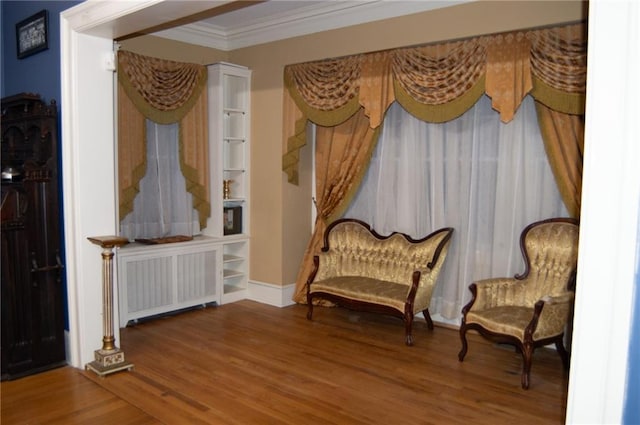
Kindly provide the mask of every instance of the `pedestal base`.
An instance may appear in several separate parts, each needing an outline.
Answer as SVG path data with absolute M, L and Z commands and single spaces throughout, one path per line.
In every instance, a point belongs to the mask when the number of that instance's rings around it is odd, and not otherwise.
M 133 368 L 133 364 L 129 362 L 125 361 L 124 354 L 119 348 L 111 351 L 97 350 L 94 353 L 96 359 L 85 366 L 86 370 L 91 370 L 101 376 L 105 376 L 109 374 L 124 370 L 129 370 Z

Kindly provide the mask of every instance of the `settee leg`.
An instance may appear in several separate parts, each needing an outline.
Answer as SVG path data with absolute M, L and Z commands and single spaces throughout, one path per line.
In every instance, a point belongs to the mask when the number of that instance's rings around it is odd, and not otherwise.
M 313 308 L 312 296 L 307 296 L 308 311 L 306 316 L 308 320 L 312 320 Z
M 468 345 L 466 337 L 466 328 L 463 322 L 460 328 L 460 335 L 462 346 L 458 356 L 459 361 L 461 362 L 463 361 L 468 349 Z
M 405 314 L 404 320 L 405 324 L 405 344 L 408 346 L 413 346 L 412 331 L 413 313 L 408 313 L 410 314 Z
M 413 345 L 413 341 L 412 336 L 409 332 L 407 335 L 406 333 L 405 343 L 407 346 L 411 346 Z

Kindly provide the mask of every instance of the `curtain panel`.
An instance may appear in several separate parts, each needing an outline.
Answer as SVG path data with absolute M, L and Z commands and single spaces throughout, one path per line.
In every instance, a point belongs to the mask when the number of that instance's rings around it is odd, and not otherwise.
M 586 86 L 586 25 L 581 23 L 551 28 L 498 34 L 439 44 L 386 51 L 286 66 L 284 72 L 284 99 L 283 130 L 285 138 L 285 152 L 283 156 L 283 171 L 287 173 L 289 183 L 298 184 L 299 149 L 306 144 L 305 122 L 310 121 L 322 127 L 344 126 L 358 111 L 368 118 L 371 129 L 379 129 L 390 105 L 396 101 L 421 121 L 441 123 L 455 119 L 472 107 L 484 93 L 488 95 L 502 122 L 509 123 L 526 95 L 530 93 L 536 99 L 539 124 L 553 173 L 568 211 L 574 218 L 579 216 L 583 138 L 583 120 Z M 339 209 L 327 211 L 320 208 L 311 240 L 305 252 L 297 278 L 294 301 L 304 303 L 304 285 L 314 253 L 318 250 L 324 228 L 352 198 L 348 196 L 343 199 L 332 199 L 332 204 L 340 205 Z M 360 159 L 370 158 L 370 149 L 377 140 L 377 133 L 372 133 L 374 143 L 362 148 L 369 153 Z M 360 179 L 350 181 L 349 194 L 356 190 Z M 323 206 L 325 193 L 318 191 L 318 205 Z M 332 141 L 322 139 L 318 130 L 318 147 Z M 338 177 L 326 175 L 321 185 Z M 367 164 L 359 163 L 359 167 L 365 169 Z
M 586 24 L 580 23 L 565 26 L 476 37 L 465 40 L 418 47 L 405 48 L 286 66 L 284 71 L 285 101 L 283 171 L 287 173 L 289 182 L 297 184 L 298 150 L 306 143 L 303 123 L 308 120 L 323 126 L 336 125 L 344 121 L 362 106 L 372 128 L 377 128 L 382 122 L 386 110 L 393 101 L 397 101 L 414 116 L 429 122 L 446 122 L 459 116 L 467 110 L 485 93 L 491 98 L 493 108 L 498 111 L 503 122 L 510 122 L 525 95 L 529 93 L 539 102 L 559 113 L 580 115 L 584 113 L 586 78 Z
M 378 139 L 379 131 L 371 128 L 368 118 L 364 114 L 364 110 L 361 108 L 344 122 L 334 126 L 318 126 L 316 130 L 316 192 L 317 196 L 316 205 L 317 213 L 313 234 L 304 254 L 302 265 L 299 270 L 296 281 L 302 283 L 296 287 L 295 300 L 300 301 L 305 299 L 306 288 L 304 284 L 313 267 L 313 257 L 322 247 L 323 237 L 328 224 L 342 216 L 354 197 L 366 172 Z
M 206 227 L 206 221 L 210 215 L 208 145 L 207 90 L 206 91 L 207 72 L 205 67 L 197 64 L 183 63 L 149 57 L 126 51 L 118 51 L 118 168 L 119 190 L 119 214 L 121 219 L 133 210 L 133 202 L 139 190 L 139 184 L 146 171 L 146 151 L 145 118 L 160 124 L 179 123 L 179 137 L 180 167 L 186 181 L 187 191 L 193 195 L 193 208 L 198 211 L 201 229 Z

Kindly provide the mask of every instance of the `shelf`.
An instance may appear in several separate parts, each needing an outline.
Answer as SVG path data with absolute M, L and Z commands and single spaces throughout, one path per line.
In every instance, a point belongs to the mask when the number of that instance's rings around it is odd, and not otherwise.
M 246 144 L 244 139 L 236 138 L 232 140 L 230 138 L 226 138 L 223 148 L 223 169 L 228 170 L 245 170 L 246 166 L 245 161 L 245 153 Z
M 245 110 L 248 103 L 246 93 L 248 93 L 249 85 L 249 80 L 242 74 L 246 74 L 246 70 L 230 70 L 222 75 L 222 83 L 224 94 L 223 106 L 225 111 L 234 110 Z
M 227 294 L 231 293 L 245 290 L 245 288 L 239 287 L 232 285 L 224 285 L 224 293 Z
M 245 259 L 244 257 L 237 256 L 229 254 L 224 254 L 223 258 L 223 262 L 226 263 L 241 261 Z
M 241 277 L 244 276 L 244 273 L 235 270 L 225 269 L 223 271 L 223 275 L 224 279 L 229 279 L 237 277 Z
M 245 233 L 240 233 L 238 234 L 233 234 L 223 235 L 221 239 L 222 239 L 225 245 L 227 246 L 234 243 L 244 243 L 246 244 L 248 239 L 248 235 Z

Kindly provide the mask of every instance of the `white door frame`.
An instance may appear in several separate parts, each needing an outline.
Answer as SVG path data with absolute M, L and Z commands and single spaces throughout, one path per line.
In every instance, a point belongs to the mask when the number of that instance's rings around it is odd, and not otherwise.
M 568 396 L 567 423 L 595 422 L 619 423 L 624 397 L 630 322 L 630 304 L 633 297 L 633 274 L 636 265 L 635 250 L 638 240 L 638 223 L 640 168 L 637 164 L 640 135 L 637 122 L 639 115 L 637 82 L 633 85 L 638 69 L 638 5 L 634 2 L 608 2 L 604 0 L 591 0 L 590 6 L 588 96 L 586 122 L 580 254 L 571 376 Z M 170 2 L 161 0 L 115 2 L 82 2 L 61 14 L 62 128 L 62 159 L 66 261 L 69 319 L 68 344 L 69 364 L 81 368 L 92 359 L 93 351 L 101 347 L 101 266 L 100 249 L 87 241 L 86 237 L 113 234 L 117 231 L 116 218 L 113 77 L 109 64 L 113 38 L 160 23 L 161 16 L 181 17 L 196 11 L 185 9 L 185 4 L 206 9 L 226 2 Z M 623 60 L 611 62 L 608 40 L 615 40 L 627 53 Z M 617 77 L 637 90 L 621 85 L 618 92 L 604 87 Z M 624 69 L 637 71 L 625 74 Z M 115 313 L 114 330 L 118 319 Z M 162 14 L 171 9 L 173 14 Z

